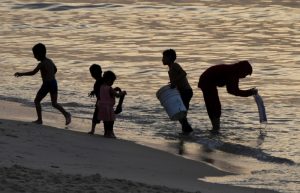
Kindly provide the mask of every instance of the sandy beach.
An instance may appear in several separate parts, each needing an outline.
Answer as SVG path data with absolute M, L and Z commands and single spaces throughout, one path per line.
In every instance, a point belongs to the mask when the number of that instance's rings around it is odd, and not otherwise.
M 230 175 L 230 173 L 219 170 L 212 166 L 199 162 L 182 158 L 173 154 L 137 144 L 133 142 L 120 139 L 108 139 L 98 135 L 92 135 L 65 128 L 63 118 L 60 114 L 50 113 L 44 113 L 44 126 L 31 123 L 36 117 L 34 108 L 24 106 L 18 103 L 4 101 L 0 101 L 0 182 L 0 192 L 12 193 L 17 192 L 150 192 L 172 192 L 233 193 L 270 193 L 275 191 L 209 183 L 200 180 L 206 177 Z M 73 118 L 72 125 L 80 125 L 80 119 Z

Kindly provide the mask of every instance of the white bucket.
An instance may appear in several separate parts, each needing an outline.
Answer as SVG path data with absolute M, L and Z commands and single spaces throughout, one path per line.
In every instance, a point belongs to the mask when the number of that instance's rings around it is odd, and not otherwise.
M 179 120 L 187 116 L 187 111 L 185 105 L 184 105 L 179 92 L 176 88 L 172 89 L 171 89 L 169 85 L 167 85 L 162 87 L 157 91 L 156 95 L 162 105 L 166 111 L 168 115 L 171 120 Z

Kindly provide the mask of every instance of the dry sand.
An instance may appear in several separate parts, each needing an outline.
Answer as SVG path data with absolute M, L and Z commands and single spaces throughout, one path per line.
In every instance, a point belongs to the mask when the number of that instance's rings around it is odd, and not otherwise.
M 205 177 L 230 175 L 230 173 L 219 170 L 204 163 L 186 159 L 172 154 L 137 144 L 129 141 L 118 139 L 108 139 L 98 135 L 93 136 L 77 131 L 65 129 L 63 125 L 64 121 L 60 114 L 50 113 L 45 113 L 44 125 L 37 125 L 30 122 L 36 117 L 34 109 L 17 103 L 0 101 L 0 192 L 10 193 L 21 192 L 91 192 L 110 192 L 114 193 L 121 192 L 166 192 L 186 192 L 219 193 L 270 193 L 275 191 L 209 183 L 200 180 Z M 80 120 L 74 118 L 72 124 L 79 126 Z

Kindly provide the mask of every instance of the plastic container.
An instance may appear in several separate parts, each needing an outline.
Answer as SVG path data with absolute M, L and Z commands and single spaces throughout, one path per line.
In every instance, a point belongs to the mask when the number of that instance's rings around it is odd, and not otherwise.
M 254 95 L 253 95 L 258 108 L 259 118 L 260 123 L 267 123 L 267 117 L 265 108 L 264 103 L 262 97 L 258 94 Z
M 179 120 L 187 116 L 187 111 L 185 105 L 184 105 L 179 92 L 176 88 L 172 89 L 171 89 L 169 85 L 167 85 L 162 87 L 157 91 L 156 95 L 162 105 L 166 111 L 168 115 L 171 120 Z

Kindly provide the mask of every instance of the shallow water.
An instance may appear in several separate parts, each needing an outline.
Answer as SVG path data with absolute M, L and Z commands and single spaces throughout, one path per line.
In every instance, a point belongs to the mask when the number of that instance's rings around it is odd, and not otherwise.
M 298 193 L 300 188 L 299 174 L 300 152 L 299 146 L 300 84 L 300 49 L 300 3 L 296 1 L 257 1 L 253 2 L 237 1 L 171 1 L 163 0 L 154 2 L 140 1 L 112 1 L 108 3 L 98 0 L 81 1 L 77 0 L 43 1 L 33 2 L 8 0 L 0 4 L 2 26 L 0 30 L 0 51 L 1 62 L 0 91 L 1 99 L 8 99 L 32 105 L 35 94 L 40 85 L 40 76 L 16 78 L 12 75 L 17 71 L 24 71 L 33 69 L 37 63 L 32 56 L 31 49 L 36 42 L 46 43 L 49 57 L 53 59 L 58 68 L 57 78 L 59 83 L 59 101 L 75 116 L 89 119 L 92 114 L 95 100 L 86 97 L 93 85 L 88 69 L 91 64 L 99 62 L 104 70 L 112 70 L 119 76 L 114 86 L 119 86 L 127 91 L 123 112 L 116 122 L 116 129 L 128 130 L 128 136 L 119 136 L 144 143 L 159 143 L 163 141 L 182 145 L 177 133 L 181 131 L 178 123 L 170 121 L 155 96 L 156 91 L 162 86 L 168 83 L 167 68 L 161 64 L 161 52 L 168 48 L 174 48 L 178 55 L 178 61 L 188 73 L 189 80 L 194 90 L 189 117 L 190 122 L 196 131 L 191 138 L 183 140 L 185 149 L 198 149 L 197 143 L 214 151 L 220 151 L 256 161 L 267 169 L 258 170 L 239 178 L 209 179 L 215 181 L 240 185 L 269 188 L 288 193 Z M 207 132 L 210 127 L 201 92 L 197 87 L 198 78 L 207 67 L 219 63 L 232 63 L 246 58 L 253 64 L 254 70 L 252 76 L 241 81 L 241 88 L 257 87 L 265 103 L 268 119 L 268 126 L 260 125 L 257 109 L 253 97 L 241 98 L 228 95 L 223 87 L 219 91 L 223 109 L 222 116 L 222 135 L 212 139 Z M 49 97 L 44 100 L 45 110 L 53 110 L 49 104 Z M 255 166 L 244 165 L 243 167 L 255 168 Z M 186 156 L 193 156 L 192 153 L 186 152 Z M 211 159 L 202 159 L 208 163 Z M 84 133 L 90 128 L 83 128 Z

